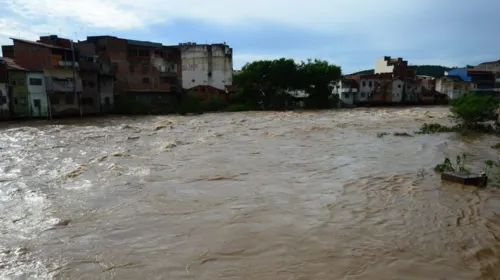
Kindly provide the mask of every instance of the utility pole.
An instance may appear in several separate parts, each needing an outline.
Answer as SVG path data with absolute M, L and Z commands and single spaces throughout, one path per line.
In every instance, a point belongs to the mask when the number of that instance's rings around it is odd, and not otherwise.
M 72 39 L 71 41 L 72 59 L 73 80 L 73 91 L 75 98 L 77 95 L 76 87 L 77 85 L 76 74 L 75 55 L 74 44 Z M 84 115 L 83 114 L 82 109 L 81 99 L 81 95 L 79 94 L 78 94 L 78 100 L 79 104 L 80 116 Z

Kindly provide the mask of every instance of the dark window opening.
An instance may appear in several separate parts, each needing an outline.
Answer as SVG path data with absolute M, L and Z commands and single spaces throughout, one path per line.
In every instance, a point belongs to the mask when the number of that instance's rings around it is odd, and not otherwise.
M 74 104 L 74 98 L 73 94 L 67 94 L 65 98 L 65 104 L 70 105 L 70 104 Z
M 41 107 L 41 103 L 40 99 L 35 99 L 33 100 L 34 106 L 35 108 L 39 108 Z
M 145 84 L 150 84 L 150 80 L 149 77 L 143 77 L 142 79 L 142 83 Z
M 148 57 L 149 55 L 149 51 L 147 50 L 139 50 L 138 52 L 138 56 L 143 57 Z
M 372 81 L 369 81 L 368 85 L 369 83 L 369 87 L 372 87 Z
M 113 71 L 118 71 L 118 63 L 114 62 L 111 63 Z
M 35 86 L 41 86 L 42 84 L 43 83 L 41 78 L 30 78 L 29 80 L 29 84 Z
M 10 83 L 10 85 L 15 86 L 17 85 L 17 81 L 15 80 L 11 80 Z
M 52 96 L 48 99 L 50 99 L 50 103 L 53 105 L 58 105 L 60 104 L 60 100 L 59 97 L 55 96 Z
M 398 85 L 398 88 L 401 88 L 401 85 Z
M 208 77 L 212 77 L 212 72 L 208 72 Z
M 362 83 L 363 88 L 364 87 L 366 86 L 366 82 L 364 80 Z
M 193 84 L 195 81 L 195 79 L 192 79 Z
M 143 63 L 142 66 L 142 72 L 144 73 L 148 73 L 149 69 L 149 64 L 147 63 Z
M 17 105 L 18 105 L 18 99 L 16 96 L 14 99 L 14 104 Z
M 110 98 L 109 97 L 105 97 L 105 104 L 106 106 L 110 106 Z

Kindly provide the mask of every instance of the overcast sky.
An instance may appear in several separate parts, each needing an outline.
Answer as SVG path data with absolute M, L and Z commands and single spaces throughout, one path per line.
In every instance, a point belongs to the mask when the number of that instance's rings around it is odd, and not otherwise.
M 449 66 L 459 66 L 500 59 L 500 0 L 494 0 L 324 0 L 257 0 L 247 1 L 225 0 L 23 0 L 0 0 L 0 44 L 10 44 L 9 36 L 35 40 L 40 35 L 56 34 L 82 40 L 88 35 L 113 35 L 130 39 L 145 40 L 171 44 L 188 41 L 202 43 L 227 42 L 234 50 L 234 68 L 238 69 L 247 62 L 258 59 L 269 59 L 281 57 L 289 57 L 299 60 L 310 58 L 320 58 L 342 66 L 344 73 L 372 68 L 376 57 L 387 55 L 404 57 L 412 64 L 437 64 Z

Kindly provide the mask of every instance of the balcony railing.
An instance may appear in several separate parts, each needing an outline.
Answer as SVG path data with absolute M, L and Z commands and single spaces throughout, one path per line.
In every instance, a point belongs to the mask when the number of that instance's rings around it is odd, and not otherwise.
M 81 79 L 77 79 L 76 84 L 77 85 L 74 84 L 72 80 L 66 79 L 58 79 L 50 77 L 46 77 L 46 88 L 47 92 L 72 92 L 76 90 L 77 92 L 81 92 L 82 90 L 82 84 Z

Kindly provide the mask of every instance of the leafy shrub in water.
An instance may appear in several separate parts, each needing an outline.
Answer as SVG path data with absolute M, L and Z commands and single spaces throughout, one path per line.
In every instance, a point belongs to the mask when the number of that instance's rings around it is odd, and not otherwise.
M 465 128 L 474 127 L 475 124 L 491 120 L 494 119 L 495 111 L 498 107 L 498 103 L 491 97 L 487 95 L 479 93 L 471 92 L 451 101 L 451 106 L 450 110 L 455 121 L 465 127 Z

